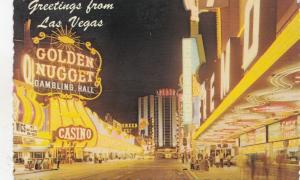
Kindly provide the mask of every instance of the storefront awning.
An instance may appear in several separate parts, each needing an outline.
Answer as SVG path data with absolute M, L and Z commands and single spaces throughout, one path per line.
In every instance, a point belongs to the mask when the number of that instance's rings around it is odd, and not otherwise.
M 235 138 L 239 135 L 253 129 L 299 113 L 300 111 L 299 86 L 300 70 L 296 68 L 299 67 L 299 60 L 296 55 L 299 51 L 300 30 L 299 32 L 300 22 L 300 12 L 296 14 L 281 33 L 277 35 L 276 39 L 266 51 L 248 71 L 242 79 L 213 112 L 193 135 L 193 139 L 205 142 L 210 141 L 216 141 L 221 142 Z M 293 85 L 291 87 L 288 82 Z M 275 95 L 280 92 L 280 95 Z

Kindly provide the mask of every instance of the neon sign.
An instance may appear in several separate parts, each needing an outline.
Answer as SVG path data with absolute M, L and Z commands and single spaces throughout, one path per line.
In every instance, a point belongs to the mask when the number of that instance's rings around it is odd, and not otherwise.
M 63 98 L 68 98 L 77 97 L 84 100 L 89 100 L 97 98 L 102 92 L 101 78 L 99 76 L 102 64 L 102 58 L 99 52 L 94 48 L 92 48 L 90 42 L 81 42 L 78 37 L 75 37 L 73 32 L 69 31 L 58 30 L 51 35 L 47 35 L 43 32 L 39 32 L 39 36 L 32 38 L 33 42 L 36 46 L 31 50 L 26 52 L 23 56 L 21 67 L 23 79 L 26 83 L 34 87 L 35 91 L 40 95 L 44 95 L 49 96 L 58 94 Z
M 204 97 L 202 99 L 203 103 L 202 110 L 204 121 L 210 114 L 227 95 L 234 86 L 237 85 L 243 76 L 249 69 L 252 65 L 269 46 L 275 39 L 276 35 L 276 20 L 273 15 L 275 13 L 274 9 L 276 4 L 270 0 L 263 1 L 259 0 L 248 0 L 245 6 L 244 21 L 244 32 L 243 37 L 229 37 L 226 43 L 226 46 L 218 60 L 212 59 L 211 64 L 207 63 L 209 68 L 210 64 L 219 68 L 211 73 L 207 69 L 203 68 L 203 74 L 207 75 L 207 77 L 202 77 L 204 83 L 202 93 Z
M 61 127 L 57 129 L 56 134 L 59 139 L 66 140 L 76 141 L 91 140 L 93 136 L 93 133 L 91 129 L 90 128 L 86 128 L 79 126 L 70 126 L 66 127 Z

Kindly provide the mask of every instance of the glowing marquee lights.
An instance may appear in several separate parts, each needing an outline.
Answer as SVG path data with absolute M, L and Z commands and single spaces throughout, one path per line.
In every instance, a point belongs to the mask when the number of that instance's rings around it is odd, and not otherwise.
M 245 10 L 245 24 L 243 54 L 244 54 L 243 59 L 243 64 L 242 66 L 245 71 L 258 54 L 259 46 L 259 36 L 260 26 L 259 28 L 260 20 L 260 7 L 261 3 L 260 0 L 248 0 Z M 250 29 L 251 21 L 251 16 L 253 10 L 253 24 L 252 29 Z M 250 44 L 251 36 L 250 38 L 251 31 L 252 33 L 252 44 Z
M 223 99 L 225 95 L 229 92 L 230 86 L 230 70 L 231 56 L 230 51 L 231 53 L 231 48 L 230 39 L 227 43 L 226 47 L 226 51 L 222 53 L 221 58 L 221 90 L 220 95 L 222 100 Z
M 235 37 L 230 37 L 227 42 L 225 49 L 222 53 L 220 57 L 220 77 L 216 78 L 214 72 L 209 78 L 208 85 L 203 84 L 203 87 L 208 87 L 209 89 L 202 90 L 202 94 L 206 97 L 202 98 L 208 101 L 202 104 L 207 107 L 202 107 L 205 113 L 208 108 L 210 113 L 215 109 L 215 99 L 214 97 L 216 93 L 220 94 L 220 100 L 223 100 L 229 92 L 234 81 L 234 77 L 232 75 L 232 71 L 236 71 L 232 66 L 236 57 L 239 54 L 233 49 L 237 48 L 236 39 Z M 262 3 L 260 0 L 248 0 L 246 4 L 245 10 L 244 23 L 244 34 L 242 60 L 242 69 L 246 72 L 247 70 L 258 55 L 260 42 L 260 32 L 263 30 L 260 26 L 261 11 Z M 217 90 L 214 86 L 216 79 L 220 79 L 220 90 L 217 92 L 214 91 Z M 203 117 L 207 117 L 204 114 Z M 209 2 L 212 3 L 213 1 Z
M 63 81 L 67 80 L 70 82 L 79 82 L 83 83 L 88 82 L 92 82 L 95 76 L 95 72 L 86 70 L 82 70 L 73 68 L 69 68 L 65 66 L 71 65 L 75 65 L 79 67 L 84 67 L 94 69 L 94 59 L 79 53 L 75 53 L 72 51 L 64 51 L 60 49 L 56 49 L 52 48 L 48 49 L 42 48 L 38 48 L 36 51 L 37 60 L 40 60 L 41 63 L 35 63 L 35 59 L 32 59 L 27 53 L 24 57 L 24 73 L 26 78 L 26 83 L 32 83 L 36 75 L 41 77 L 45 77 L 51 79 L 58 79 L 59 81 Z M 51 65 L 56 62 L 62 64 L 66 64 L 63 66 Z M 30 69 L 32 73 L 33 71 L 33 75 L 29 76 L 28 77 Z M 64 55 L 67 58 L 63 58 Z M 26 67 L 29 69 L 25 69 Z
M 91 43 L 89 42 L 84 43 L 80 42 L 79 37 L 74 35 L 75 33 L 67 30 L 57 29 L 57 31 L 53 31 L 49 36 L 42 32 L 37 36 L 33 38 L 33 43 L 37 45 L 33 50 L 29 51 L 23 56 L 23 60 L 21 64 L 23 78 L 26 83 L 32 85 L 39 95 L 50 95 L 57 94 L 63 97 L 70 98 L 74 96 L 87 100 L 94 99 L 100 95 L 102 90 L 101 79 L 99 76 L 102 64 L 102 58 L 99 52 L 95 49 L 91 47 Z M 46 39 L 50 41 L 47 46 L 39 42 Z M 86 50 L 81 47 L 83 44 Z
M 76 141 L 91 140 L 93 136 L 93 133 L 91 129 L 90 128 L 86 128 L 78 126 L 70 126 L 66 127 L 62 127 L 58 128 L 56 134 L 59 139 L 66 140 Z

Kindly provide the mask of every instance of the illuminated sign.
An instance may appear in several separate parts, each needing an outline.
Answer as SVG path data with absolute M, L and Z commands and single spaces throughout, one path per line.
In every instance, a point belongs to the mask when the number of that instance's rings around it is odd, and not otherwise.
M 137 128 L 138 126 L 138 124 L 136 123 L 124 123 L 126 124 L 122 124 L 122 128 Z
M 230 41 L 228 41 L 226 47 L 226 51 L 222 53 L 221 58 L 221 90 L 220 95 L 221 99 L 229 92 L 230 86 L 230 73 L 231 55 L 231 50 Z
M 258 56 L 262 54 L 267 48 L 275 39 L 276 35 L 276 17 L 276 1 L 270 0 L 248 0 L 245 8 L 244 25 L 244 29 L 243 52 L 243 63 L 242 68 L 246 71 Z
M 102 59 L 100 54 L 96 49 L 92 48 L 90 42 L 81 42 L 78 37 L 75 37 L 74 32 L 68 31 L 58 30 L 51 35 L 47 35 L 41 31 L 38 36 L 32 38 L 35 47 L 29 50 L 27 50 L 23 57 L 21 64 L 22 74 L 23 80 L 28 84 L 34 87 L 35 91 L 40 95 L 47 95 L 49 96 L 57 94 L 64 98 L 78 97 L 78 98 L 86 100 L 94 99 L 100 95 L 102 90 L 100 74 L 102 63 Z
M 31 125 L 22 123 L 20 122 L 15 122 L 13 123 L 14 131 L 13 130 L 14 134 L 14 135 L 23 136 L 33 136 L 31 137 L 37 136 L 37 128 Z
M 201 93 L 202 91 L 201 101 L 202 101 L 201 105 L 202 109 L 201 107 L 202 111 L 200 112 L 202 112 L 202 116 L 200 116 L 204 119 L 208 118 L 207 117 L 207 95 L 206 97 L 207 91 L 205 87 L 205 83 L 204 81 L 201 85 Z
M 245 134 L 242 134 L 240 137 L 240 145 L 241 147 L 244 146 L 259 144 L 266 143 L 266 127 L 262 127 L 262 128 L 257 129 L 249 132 Z
M 214 82 L 215 80 L 215 74 L 213 73 L 212 77 L 211 75 L 209 90 L 210 88 L 210 96 L 209 100 L 210 104 L 209 102 L 210 106 L 210 112 L 212 112 L 214 110 L 215 106 L 214 100 L 215 92 Z
M 90 128 L 86 128 L 79 126 L 69 126 L 67 127 L 62 127 L 58 128 L 56 132 L 56 136 L 60 139 L 64 140 L 77 141 L 91 140 L 93 136 L 93 133 L 91 129 Z
M 296 45 L 299 40 L 299 18 L 300 16 L 298 12 L 290 21 L 285 23 L 286 26 L 282 28 L 282 32 L 278 33 L 278 37 L 270 44 L 264 46 L 268 48 L 268 50 L 262 52 L 262 56 L 258 56 L 257 62 L 255 62 L 244 76 L 235 87 L 228 95 L 220 104 L 211 116 L 209 116 L 199 129 L 193 134 L 193 139 L 197 139 L 201 135 L 207 131 L 210 126 L 212 126 L 229 107 L 238 100 L 239 97 L 244 93 L 271 67 L 277 62 L 280 61 L 282 56 L 289 50 Z M 271 16 L 266 12 L 273 8 L 273 4 L 270 8 L 265 7 L 262 12 L 267 14 L 266 17 L 268 17 L 269 21 L 274 21 L 276 16 L 269 17 Z M 268 37 L 268 40 L 272 40 L 272 38 Z M 267 37 L 260 36 L 260 38 L 265 38 Z M 271 2 L 266 0 L 265 2 Z M 272 27 L 270 29 L 274 30 Z
M 199 19 L 199 16 L 198 1 L 192 0 L 184 0 L 183 3 L 184 1 L 184 6 L 186 10 L 190 10 L 191 11 L 191 15 L 190 19 L 193 21 L 197 21 L 198 23 Z
M 295 138 L 300 136 L 300 121 L 299 117 L 297 120 L 296 116 L 293 116 L 293 117 L 286 119 L 280 122 L 275 123 L 268 126 L 268 139 L 270 142 L 275 141 L 283 140 L 288 139 Z
M 13 136 L 13 144 L 23 144 L 23 141 L 22 136 Z
M 195 40 L 191 38 L 187 38 L 182 40 L 183 65 L 182 75 L 183 77 L 183 97 L 182 95 L 183 103 L 183 120 L 184 124 L 188 124 L 192 122 L 193 117 L 192 116 L 192 89 L 192 59 L 195 58 L 196 49 L 193 44 L 195 43 Z
M 200 91 L 201 87 L 199 83 L 197 82 L 195 77 L 194 77 L 197 72 L 198 68 L 200 64 L 200 60 L 199 51 L 197 47 L 197 39 L 195 38 L 184 38 L 182 41 L 182 60 L 183 67 L 182 72 L 182 84 L 183 92 L 182 96 L 183 114 L 183 121 L 186 125 L 187 124 L 191 123 L 193 120 L 193 95 L 198 96 L 200 96 Z M 198 119 L 198 122 L 200 122 L 200 119 Z
M 155 93 L 159 96 L 175 96 L 176 94 L 176 90 L 174 89 L 170 89 L 166 88 L 168 89 L 160 89 Z
M 244 34 L 243 39 L 239 37 L 229 37 L 226 44 L 225 49 L 222 53 L 219 59 L 210 59 L 216 62 L 207 62 L 207 67 L 218 67 L 218 69 L 211 72 L 207 69 L 214 69 L 212 68 L 202 68 L 200 74 L 207 74 L 208 77 L 199 77 L 205 79 L 202 92 L 204 95 L 205 102 L 203 101 L 202 111 L 208 115 L 202 114 L 203 118 L 208 116 L 226 96 L 237 84 L 244 74 L 258 57 L 264 53 L 271 43 L 275 40 L 276 34 L 276 21 L 275 14 L 276 4 L 270 0 L 248 0 L 245 6 L 244 23 Z M 208 4 L 213 5 L 213 1 L 207 1 Z M 210 38 L 209 41 L 214 41 L 214 38 Z M 209 51 L 206 51 L 206 58 L 208 55 Z M 206 38 L 209 38 L 208 34 Z
M 246 70 L 250 64 L 258 54 L 258 50 L 259 46 L 258 47 L 259 42 L 260 14 L 260 0 L 248 0 L 245 10 L 245 25 L 244 40 L 244 44 L 243 55 L 244 53 L 243 60 L 243 69 Z M 253 21 L 252 25 L 252 29 L 250 29 L 251 25 L 250 23 L 251 19 L 251 12 L 253 12 L 253 16 L 252 21 Z M 250 45 L 250 32 L 252 32 L 252 42 Z

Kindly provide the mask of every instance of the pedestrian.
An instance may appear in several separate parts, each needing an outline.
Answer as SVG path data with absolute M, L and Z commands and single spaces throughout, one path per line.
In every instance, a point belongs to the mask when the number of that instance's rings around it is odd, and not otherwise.
M 185 162 L 186 164 L 189 160 L 188 153 L 186 152 L 184 154 Z
M 206 154 L 204 161 L 204 169 L 205 171 L 209 171 L 209 159 L 207 155 Z
M 220 158 L 220 164 L 221 168 L 223 168 L 224 162 L 224 155 L 221 151 L 219 158 Z
M 198 153 L 198 159 L 201 160 L 203 159 L 203 155 L 200 153 Z
M 213 163 L 214 159 L 212 155 L 209 156 L 210 167 L 213 167 Z
M 217 168 L 219 167 L 220 163 L 220 157 L 218 153 L 217 153 L 215 157 L 215 164 Z
M 59 169 L 60 161 L 61 161 L 61 157 L 60 152 L 57 157 L 57 169 Z
M 225 163 L 227 163 L 227 167 L 230 167 L 231 165 L 231 155 L 229 153 L 226 158 L 227 162 Z
M 181 156 L 182 162 L 184 165 L 184 154 L 182 152 Z
M 254 180 L 255 178 L 256 164 L 255 166 L 256 162 L 256 155 L 255 154 L 251 154 L 250 157 L 250 161 L 251 175 L 251 180 Z
M 196 161 L 195 155 L 192 155 L 191 159 L 190 166 L 191 169 L 195 169 L 195 165 Z
M 267 157 L 267 152 L 264 152 L 266 153 L 262 155 L 262 159 L 263 163 L 264 172 L 266 179 L 267 180 L 269 179 L 269 175 L 270 161 L 268 155 Z
M 278 180 L 282 180 L 283 178 L 283 168 L 284 156 L 283 152 L 280 152 L 276 157 L 276 161 L 278 169 L 277 174 L 277 178 Z
M 246 176 L 247 172 L 246 174 L 247 164 L 248 166 L 247 161 L 247 156 L 242 154 L 238 154 L 236 158 L 237 158 L 236 161 L 237 164 L 235 164 L 239 167 L 240 173 L 240 179 L 243 180 L 247 177 Z

